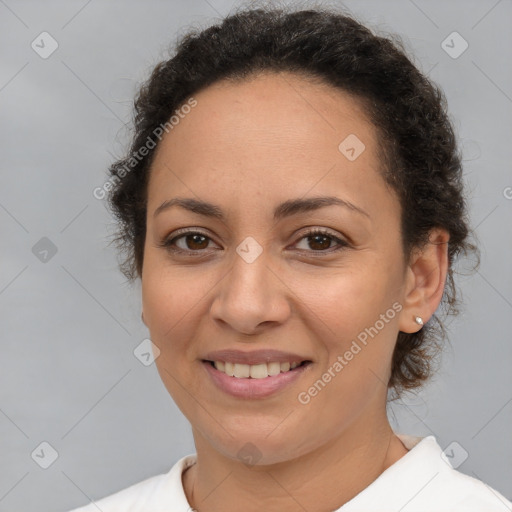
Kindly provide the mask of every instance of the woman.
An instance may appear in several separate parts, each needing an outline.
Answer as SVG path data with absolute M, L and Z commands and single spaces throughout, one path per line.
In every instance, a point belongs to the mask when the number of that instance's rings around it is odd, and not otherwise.
M 171 60 L 159 63 L 136 99 L 135 133 L 128 156 L 112 165 L 110 204 L 119 221 L 118 243 L 126 255 L 121 268 L 126 276 L 142 282 L 143 320 L 149 329 L 158 371 L 171 396 L 191 424 L 197 453 L 180 459 L 168 473 L 149 478 L 77 511 L 244 511 L 493 511 L 512 510 L 512 504 L 484 483 L 453 469 L 434 437 L 416 438 L 393 432 L 386 414 L 387 399 L 426 382 L 444 330 L 436 311 L 454 312 L 456 304 L 452 267 L 457 256 L 477 249 L 468 239 L 460 157 L 441 91 L 415 68 L 398 44 L 377 36 L 350 17 L 325 9 L 293 11 L 259 9 L 236 13 L 219 24 L 183 38 Z

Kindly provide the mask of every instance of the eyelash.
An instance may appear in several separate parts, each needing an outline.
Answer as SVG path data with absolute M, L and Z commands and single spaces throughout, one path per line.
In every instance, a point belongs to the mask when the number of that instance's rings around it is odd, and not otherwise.
M 211 240 L 211 238 L 201 231 L 189 230 L 185 230 L 183 231 L 179 231 L 171 238 L 165 239 L 160 243 L 158 245 L 173 253 L 183 253 L 192 256 L 196 255 L 197 256 L 201 255 L 207 250 L 187 250 L 176 247 L 172 244 L 179 239 L 191 235 L 199 235 Z M 347 242 L 335 236 L 327 230 L 323 229 L 317 228 L 303 234 L 298 241 L 308 238 L 318 236 L 324 236 L 338 243 L 339 247 L 334 249 L 330 248 L 325 250 L 313 251 L 315 250 L 304 251 L 311 253 L 319 253 L 320 255 L 329 254 L 343 250 L 350 246 Z

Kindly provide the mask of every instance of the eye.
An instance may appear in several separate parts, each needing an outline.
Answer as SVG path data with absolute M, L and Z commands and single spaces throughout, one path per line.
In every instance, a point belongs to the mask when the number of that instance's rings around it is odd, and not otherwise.
M 343 249 L 349 245 L 347 242 L 337 237 L 327 230 L 323 229 L 314 229 L 307 232 L 299 239 L 302 240 L 307 240 L 305 245 L 311 249 L 313 251 L 306 249 L 307 252 L 335 252 Z M 328 249 L 332 249 L 331 244 L 334 240 L 339 245 L 333 251 Z
M 200 231 L 185 230 L 174 234 L 177 236 L 169 237 L 159 244 L 159 245 L 173 252 L 183 252 L 194 253 L 204 252 L 204 249 L 208 248 L 209 241 L 212 239 Z
M 190 255 L 204 253 L 208 248 L 211 238 L 201 231 L 187 230 L 183 230 L 177 232 L 172 236 L 162 241 L 159 246 L 163 247 L 172 252 L 180 253 L 187 253 Z M 299 241 L 306 240 L 306 249 L 300 249 L 307 252 L 326 253 L 327 252 L 332 253 L 343 249 L 349 246 L 347 242 L 337 237 L 327 230 L 318 228 L 309 231 L 303 234 Z M 333 251 L 331 246 L 332 242 L 336 242 L 338 246 Z

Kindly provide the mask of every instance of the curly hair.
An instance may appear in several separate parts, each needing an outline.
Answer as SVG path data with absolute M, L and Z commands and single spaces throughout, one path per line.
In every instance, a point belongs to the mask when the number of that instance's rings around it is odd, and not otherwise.
M 139 156 L 140 150 L 193 94 L 220 80 L 243 80 L 260 71 L 290 71 L 322 82 L 349 93 L 358 99 L 376 129 L 383 177 L 397 194 L 401 207 L 401 227 L 403 251 L 407 261 L 413 248 L 423 248 L 433 227 L 441 227 L 449 232 L 448 255 L 449 267 L 440 306 L 434 315 L 417 333 L 398 333 L 388 387 L 398 398 L 402 391 L 418 387 L 431 376 L 447 332 L 438 313 L 455 315 L 459 312 L 453 265 L 460 253 L 474 252 L 478 257 L 478 249 L 470 240 L 462 176 L 462 159 L 447 111 L 446 99 L 441 89 L 418 70 L 409 58 L 402 42 L 397 35 L 378 36 L 352 16 L 329 8 L 317 6 L 309 9 L 263 8 L 241 10 L 204 29 L 192 29 L 177 40 L 172 57 L 157 64 L 148 80 L 141 85 L 134 102 L 134 134 L 128 154 L 109 167 L 111 185 L 108 204 L 118 223 L 114 241 L 124 258 L 120 263 L 121 272 L 131 281 L 142 276 L 146 225 L 147 189 L 150 167 L 157 146 Z

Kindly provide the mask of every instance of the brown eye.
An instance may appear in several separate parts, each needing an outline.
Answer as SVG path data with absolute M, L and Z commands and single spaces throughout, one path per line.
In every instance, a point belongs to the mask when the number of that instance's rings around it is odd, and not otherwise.
M 163 241 L 160 245 L 172 252 L 193 254 L 205 253 L 208 248 L 211 238 L 199 231 L 184 231 Z M 349 244 L 343 240 L 335 236 L 330 231 L 317 229 L 306 233 L 299 240 L 306 240 L 305 247 L 299 249 L 305 252 L 316 253 L 332 253 L 348 247 Z M 333 249 L 332 244 L 334 242 L 339 246 Z
M 329 249 L 331 245 L 332 239 L 331 237 L 323 235 L 315 235 L 307 237 L 309 241 L 309 247 L 316 250 L 322 250 Z
M 204 252 L 204 249 L 207 249 L 211 239 L 203 233 L 196 231 L 186 231 L 177 235 L 179 236 L 170 237 L 162 242 L 160 246 L 164 247 L 169 250 L 175 252 L 187 252 L 191 253 L 196 252 Z
M 330 252 L 334 252 L 348 246 L 348 243 L 341 239 L 335 236 L 327 230 L 317 230 L 319 229 L 305 233 L 300 240 L 306 240 L 306 248 L 300 250 L 305 250 L 308 252 L 326 252 L 333 247 L 331 247 L 332 242 L 336 242 L 339 247 Z
M 185 241 L 186 248 L 192 250 L 198 250 L 207 248 L 209 242 L 204 242 L 209 239 L 203 235 L 199 234 L 190 234 L 188 235 L 184 235 L 175 239 L 176 240 L 183 238 Z

